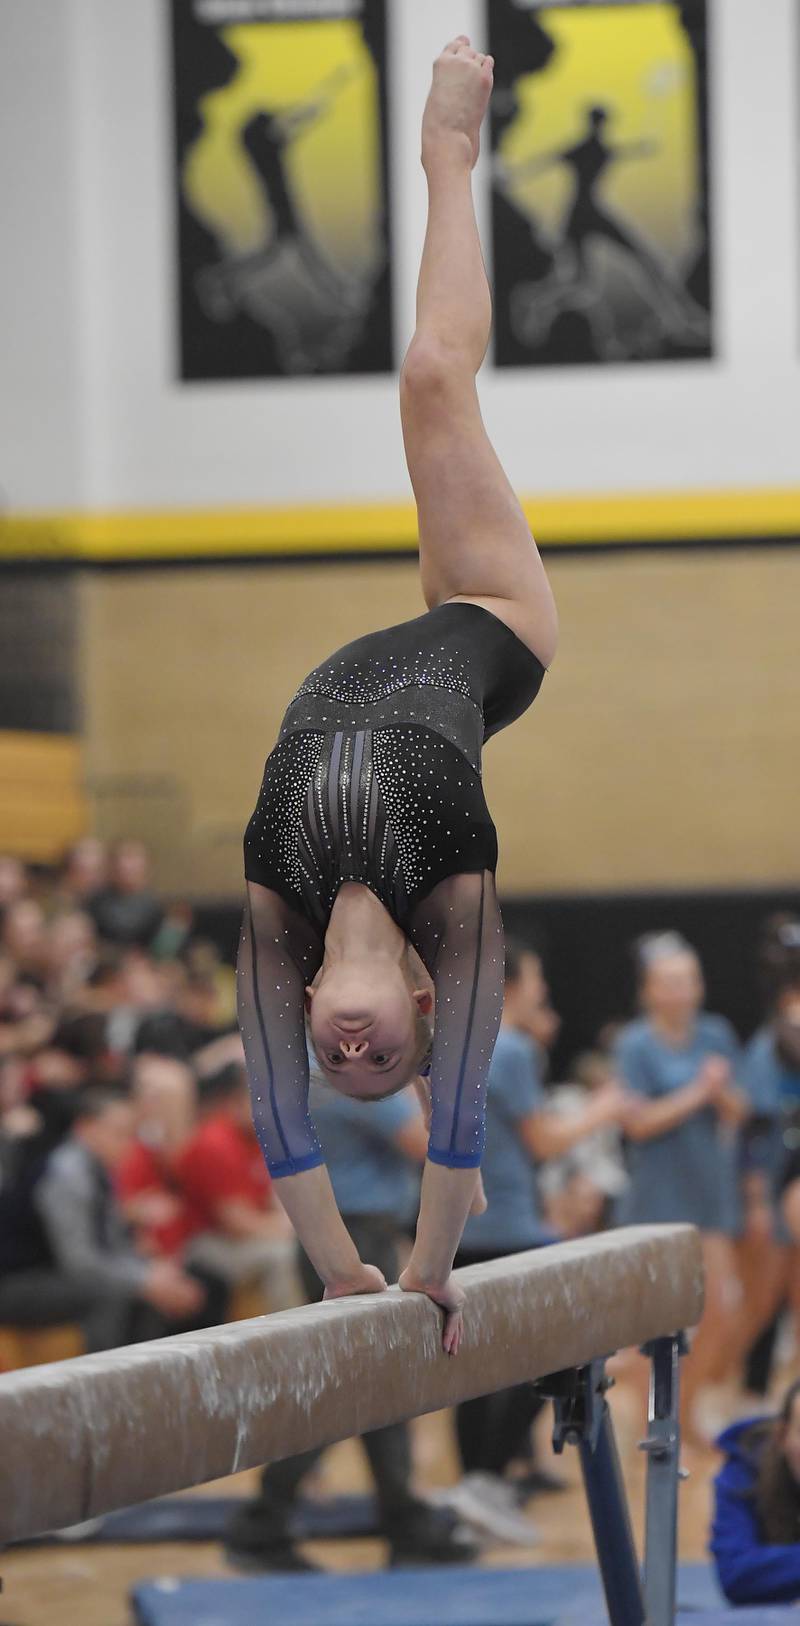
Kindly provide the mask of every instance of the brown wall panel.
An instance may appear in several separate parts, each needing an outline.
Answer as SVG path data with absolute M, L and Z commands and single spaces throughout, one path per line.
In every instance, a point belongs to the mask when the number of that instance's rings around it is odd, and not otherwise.
M 486 786 L 501 838 L 501 886 L 508 893 L 641 887 L 761 884 L 794 879 L 800 866 L 796 816 L 800 789 L 800 664 L 796 606 L 800 600 L 800 550 L 761 547 L 749 551 L 560 556 L 549 561 L 563 622 L 561 650 L 534 709 L 486 750 Z M 334 648 L 366 630 L 419 613 L 416 567 L 400 561 L 376 564 L 177 569 L 84 575 L 82 594 L 82 677 L 88 783 L 100 830 L 111 836 L 135 829 L 152 843 L 162 884 L 202 897 L 239 889 L 241 836 L 285 705 L 305 672 Z

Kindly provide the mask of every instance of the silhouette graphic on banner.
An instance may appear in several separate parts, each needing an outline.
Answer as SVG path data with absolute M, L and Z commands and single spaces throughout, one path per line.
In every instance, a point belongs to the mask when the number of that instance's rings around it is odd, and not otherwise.
M 643 0 L 642 4 L 526 7 L 509 0 L 488 0 L 489 48 L 496 57 L 498 86 L 492 106 L 493 254 L 497 314 L 495 360 L 501 366 L 678 359 L 712 354 L 708 242 L 705 26 L 705 0 Z
M 229 21 L 237 6 L 225 5 L 225 27 L 205 22 L 210 7 L 195 0 L 173 0 L 180 206 L 181 351 L 184 378 L 200 378 L 388 371 L 392 366 L 390 266 L 386 198 L 386 140 L 383 1 L 365 0 L 321 21 L 304 16 L 301 4 L 272 5 L 269 21 Z M 259 9 L 242 0 L 242 16 Z

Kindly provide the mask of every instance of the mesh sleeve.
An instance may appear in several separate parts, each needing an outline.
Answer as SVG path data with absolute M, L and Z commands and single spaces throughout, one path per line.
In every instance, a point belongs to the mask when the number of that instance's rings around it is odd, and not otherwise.
M 435 1020 L 430 1083 L 432 1115 L 428 1156 L 431 1161 L 451 1167 L 478 1167 L 484 1147 L 487 1077 L 502 1013 L 504 982 L 504 947 L 502 922 L 491 873 L 453 875 L 440 883 L 416 906 L 410 924 L 412 940 L 427 967 L 435 986 Z
M 255 1129 L 272 1178 L 299 1173 L 324 1162 L 321 1149 L 308 1109 L 309 1068 L 304 1015 L 304 990 L 321 962 L 321 947 L 311 927 L 274 892 L 249 881 L 237 965 L 237 1006 L 249 1081 Z

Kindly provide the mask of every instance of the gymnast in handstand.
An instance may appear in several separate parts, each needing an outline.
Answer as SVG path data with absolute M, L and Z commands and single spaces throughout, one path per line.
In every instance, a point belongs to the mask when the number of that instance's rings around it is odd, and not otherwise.
M 502 1008 L 504 955 L 494 878 L 498 844 L 481 785 L 481 745 L 531 705 L 556 650 L 557 620 L 552 593 L 525 518 L 487 436 L 479 409 L 475 380 L 490 338 L 491 302 L 473 207 L 471 177 L 493 81 L 493 63 L 460 35 L 437 58 L 422 125 L 422 160 L 429 192 L 427 228 L 418 283 L 416 329 L 401 370 L 400 399 L 406 456 L 418 508 L 421 582 L 427 614 L 351 642 L 310 673 L 288 708 L 245 838 L 246 907 L 238 965 L 239 1016 L 251 1085 L 255 1125 L 272 1175 L 303 1247 L 331 1296 L 383 1290 L 384 1276 L 360 1258 L 341 1220 L 308 1108 L 306 1017 L 321 1070 L 332 1088 L 362 1099 L 384 1097 L 428 1071 L 432 1118 L 416 1239 L 400 1288 L 425 1293 L 445 1310 L 444 1349 L 455 1354 L 461 1337 L 463 1293 L 451 1276 L 452 1262 L 478 1186 L 487 1075 Z

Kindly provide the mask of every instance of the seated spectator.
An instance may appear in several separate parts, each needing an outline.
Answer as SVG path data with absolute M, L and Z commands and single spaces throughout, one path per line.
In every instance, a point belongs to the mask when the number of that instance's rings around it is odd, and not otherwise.
M 220 1031 L 217 988 L 212 978 L 190 972 L 179 962 L 174 962 L 162 970 L 162 985 L 165 991 L 163 1006 L 144 1015 L 136 1033 L 135 1050 L 139 1053 L 147 1051 L 188 1061 L 193 1055 L 219 1036 Z
M 122 949 L 108 946 L 100 950 L 96 964 L 87 978 L 78 1003 L 86 1010 L 104 1015 L 106 1019 L 106 1038 L 109 1052 L 126 1057 L 134 1052 L 138 1035 L 144 1021 L 154 1013 L 166 1009 L 167 1001 L 163 971 L 145 951 L 138 949 Z
M 570 1238 L 591 1234 L 605 1226 L 613 1203 L 620 1198 L 628 1184 L 619 1125 L 609 1123 L 576 1143 L 564 1157 L 550 1159 L 540 1170 L 539 1180 L 548 1218 L 560 1235 Z M 573 1066 L 574 1081 L 558 1085 L 547 1092 L 548 1108 L 567 1122 L 581 1117 L 597 1092 L 617 1082 L 612 1059 L 599 1050 L 580 1055 Z
M 12 1205 L 11 1223 L 2 1225 L 3 1253 L 0 1257 L 0 1320 L 35 1327 L 73 1318 L 81 1323 L 89 1350 L 104 1349 L 220 1321 L 219 1287 L 212 1277 L 197 1279 L 170 1262 L 143 1260 L 133 1247 L 113 1191 L 113 1173 L 130 1145 L 134 1126 L 133 1108 L 116 1094 L 93 1087 L 77 1095 L 71 1131 L 38 1171 L 27 1168 L 22 1183 L 12 1179 L 3 1189 L 2 1198 Z
M 67 1005 L 79 996 L 97 961 L 97 940 L 94 922 L 86 912 L 74 910 L 61 914 L 50 922 L 47 932 L 47 970 L 46 991 L 48 999 L 57 1004 Z
M 217 1029 L 235 1027 L 237 1022 L 236 1001 L 236 973 L 234 967 L 225 963 L 216 944 L 205 938 L 193 937 L 182 952 L 182 959 L 191 977 L 214 989 L 214 1002 L 210 1009 L 209 1018 Z
M 48 913 L 52 916 L 86 910 L 92 898 L 102 891 L 108 880 L 108 852 L 106 843 L 94 836 L 86 836 L 74 843 L 64 855 L 59 876 L 48 898 Z
M 181 1061 L 154 1055 L 138 1056 L 132 1070 L 132 1100 L 136 1116 L 136 1136 L 116 1172 L 115 1185 L 125 1218 L 133 1231 L 141 1253 L 158 1257 L 180 1257 L 193 1231 L 193 1219 L 187 1200 L 179 1188 L 174 1171 L 175 1159 L 185 1145 L 195 1125 L 196 1090 L 193 1072 Z
M 297 1305 L 300 1300 L 296 1276 L 293 1232 L 284 1211 L 274 1201 L 270 1181 L 253 1125 L 248 1084 L 239 1042 L 239 1058 L 199 1082 L 200 1122 L 174 1161 L 175 1182 L 189 1206 L 193 1235 L 185 1253 L 188 1261 L 212 1271 L 232 1286 L 256 1279 L 262 1281 L 271 1310 Z
M 0 947 L 14 962 L 18 972 L 33 978 L 38 984 L 43 985 L 48 970 L 48 947 L 44 913 L 39 903 L 30 897 L 23 897 L 8 905 L 3 912 L 0 933 Z
M 35 981 L 20 976 L 15 961 L 8 951 L 0 949 L 0 1056 L 7 1055 L 25 1056 L 35 1051 L 52 1033 L 56 1024 L 55 1014 L 48 1008 L 41 989 Z
M 150 864 L 145 844 L 136 840 L 122 840 L 112 850 L 108 885 L 89 898 L 86 907 L 94 920 L 100 936 L 108 942 L 145 947 L 150 945 L 158 930 L 163 917 L 162 907 L 150 885 Z
M 710 1545 L 722 1591 L 733 1605 L 763 1605 L 800 1602 L 800 1381 L 789 1388 L 778 1418 L 739 1421 L 722 1434 L 717 1444 L 727 1458 L 714 1484 L 714 1510 Z
M 29 876 L 23 863 L 15 856 L 0 853 L 0 914 L 28 894 L 30 886 Z
M 160 925 L 149 945 L 149 950 L 158 961 L 173 961 L 178 956 L 184 954 L 189 944 L 194 918 L 192 907 L 186 901 L 176 900 L 165 905 Z
M 738 1042 L 728 1021 L 703 1011 L 704 983 L 699 959 L 692 947 L 675 932 L 646 936 L 638 945 L 639 993 L 644 1015 L 623 1029 L 617 1041 L 615 1061 L 619 1076 L 636 1099 L 624 1122 L 629 1144 L 629 1185 L 614 1214 L 618 1225 L 683 1221 L 697 1226 L 702 1234 L 706 1281 L 705 1312 L 685 1368 L 682 1385 L 685 1435 L 693 1444 L 707 1443 L 695 1425 L 693 1408 L 701 1385 L 722 1380 L 735 1353 L 736 1320 L 740 1294 L 733 1241 L 742 1229 L 735 1137 L 750 1108 L 733 1080 L 740 1063 Z

